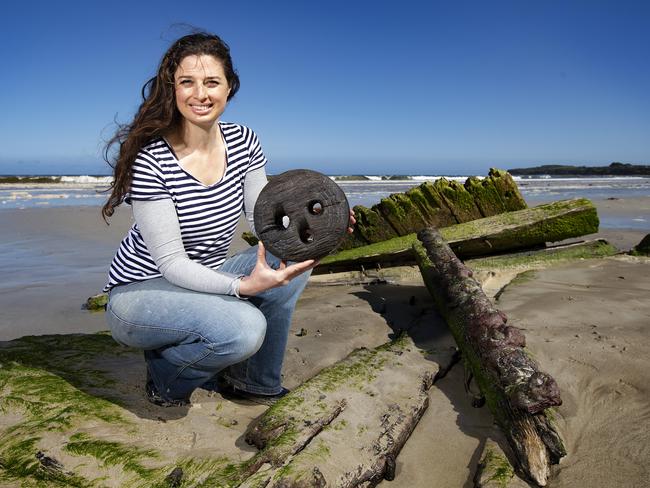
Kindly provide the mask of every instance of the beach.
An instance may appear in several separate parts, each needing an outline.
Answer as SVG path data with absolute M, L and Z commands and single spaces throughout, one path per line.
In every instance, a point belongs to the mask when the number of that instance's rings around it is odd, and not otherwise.
M 553 473 L 549 487 L 601 486 L 606 487 L 641 487 L 650 484 L 650 394 L 647 382 L 650 353 L 650 258 L 619 256 L 569 263 L 540 270 L 506 287 L 495 304 L 526 334 L 528 348 L 542 367 L 558 381 L 564 403 L 558 410 L 558 427 L 565 440 L 568 453 Z M 131 223 L 130 208 L 120 208 L 108 227 L 102 220 L 96 205 L 0 210 L 0 269 L 4 280 L 0 285 L 0 341 L 9 341 L 26 335 L 92 333 L 106 329 L 103 314 L 82 309 L 84 299 L 101 291 L 110 259 Z M 445 367 L 456 347 L 416 270 L 399 280 L 376 284 L 334 285 L 311 280 L 296 309 L 283 372 L 285 385 L 292 389 L 358 347 L 376 347 L 392 338 L 396 330 L 407 330 L 428 362 Z M 396 461 L 396 479 L 380 486 L 429 487 L 470 487 L 486 438 L 500 438 L 487 408 L 474 408 L 463 386 L 463 367 L 459 364 L 429 390 L 429 407 Z M 249 422 L 264 411 L 263 407 L 240 405 L 199 390 L 191 400 L 200 407 L 189 409 L 181 418 L 167 419 L 199 426 L 205 413 L 219 408 L 223 417 L 237 420 L 228 428 L 229 436 L 218 439 L 216 450 L 243 460 L 254 451 L 240 439 Z M 650 217 L 650 197 L 634 196 L 594 199 L 602 223 Z M 650 231 L 640 225 L 633 227 L 602 227 L 598 233 L 584 238 L 604 237 L 621 251 L 628 251 Z M 144 363 L 133 363 L 122 379 L 132 385 L 135 396 L 144 377 Z M 247 227 L 241 221 L 231 253 L 249 246 L 238 237 Z M 139 417 L 155 418 L 157 406 L 138 409 Z M 185 447 L 181 441 L 172 448 L 182 457 Z M 199 443 L 208 451 L 211 447 L 210 440 L 202 437 Z

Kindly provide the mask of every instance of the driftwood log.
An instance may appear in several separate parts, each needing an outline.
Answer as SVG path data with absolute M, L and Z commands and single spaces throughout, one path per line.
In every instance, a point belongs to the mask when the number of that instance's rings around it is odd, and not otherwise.
M 292 170 L 273 177 L 258 196 L 254 211 L 254 222 L 257 233 L 267 249 L 274 255 L 284 260 L 299 261 L 310 259 L 318 259 L 332 252 L 344 240 L 349 223 L 349 206 L 344 193 L 338 185 L 326 176 L 312 170 Z
M 280 400 L 252 425 L 246 435 L 246 440 L 262 450 L 249 461 L 241 486 L 290 487 L 316 487 L 335 486 L 339 488 L 364 487 L 374 486 L 384 479 L 393 479 L 395 472 L 395 459 L 428 406 L 427 391 L 431 385 L 435 371 L 431 363 L 424 360 L 420 350 L 404 335 L 394 341 L 374 349 L 358 349 L 343 360 L 327 368 Z
M 554 242 L 597 232 L 599 223 L 596 207 L 587 199 L 582 198 L 554 202 L 522 210 L 504 213 L 440 229 L 440 233 L 458 257 L 463 259 L 543 246 L 548 242 Z M 361 268 L 372 269 L 378 266 L 382 267 L 415 264 L 415 257 L 411 246 L 418 240 L 415 233 L 382 242 L 352 249 L 345 250 L 322 259 L 320 264 L 312 274 L 357 270 Z
M 553 378 L 541 371 L 533 359 L 524 351 L 525 339 L 521 331 L 507 323 L 507 317 L 493 305 L 483 292 L 480 285 L 472 276 L 472 271 L 460 261 L 438 231 L 434 229 L 425 229 L 418 234 L 421 243 L 415 243 L 413 247 L 425 283 L 436 303 L 438 309 L 447 322 L 464 359 L 466 368 L 475 379 L 493 416 L 507 438 L 522 474 L 539 485 L 545 487 L 550 470 L 550 464 L 557 463 L 566 453 L 561 439 L 546 414 L 546 409 L 561 404 L 559 388 Z

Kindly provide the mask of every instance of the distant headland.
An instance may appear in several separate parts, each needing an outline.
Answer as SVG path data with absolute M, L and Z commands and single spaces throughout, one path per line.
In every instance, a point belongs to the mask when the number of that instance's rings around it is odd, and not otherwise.
M 617 162 L 613 162 L 608 166 L 584 166 L 562 165 L 545 165 L 527 168 L 521 168 L 507 169 L 510 174 L 519 176 L 528 175 L 539 175 L 541 174 L 555 176 L 577 175 L 582 176 L 650 176 L 650 166 L 646 165 L 637 165 Z

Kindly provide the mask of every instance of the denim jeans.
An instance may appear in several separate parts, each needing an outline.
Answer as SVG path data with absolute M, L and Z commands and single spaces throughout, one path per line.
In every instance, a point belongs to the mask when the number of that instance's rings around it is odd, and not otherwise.
M 293 279 L 289 284 L 268 290 L 247 300 L 225 295 L 202 293 L 175 286 L 161 277 L 116 287 L 111 290 L 107 311 L 107 320 L 115 340 L 124 345 L 144 349 L 148 371 L 158 390 L 167 399 L 186 399 L 197 388 L 220 372 L 226 380 L 238 389 L 255 394 L 272 395 L 281 392 L 281 371 L 292 315 L 297 301 L 307 282 L 310 273 L 306 272 Z M 257 245 L 228 259 L 219 269 L 234 274 L 250 275 L 256 263 Z M 278 268 L 280 261 L 267 252 L 266 259 L 271 267 Z

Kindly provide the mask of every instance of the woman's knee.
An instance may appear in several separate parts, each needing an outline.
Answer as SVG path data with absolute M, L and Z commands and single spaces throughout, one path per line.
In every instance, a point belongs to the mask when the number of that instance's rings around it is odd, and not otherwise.
M 265 337 L 267 324 L 265 316 L 260 310 L 255 307 L 250 307 L 250 309 L 242 319 L 237 330 L 237 334 L 233 337 L 231 342 L 234 354 L 239 356 L 238 360 L 242 360 L 253 355 L 261 346 Z

